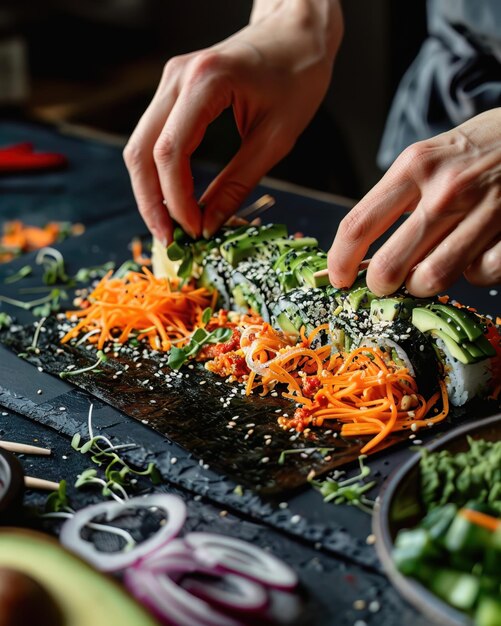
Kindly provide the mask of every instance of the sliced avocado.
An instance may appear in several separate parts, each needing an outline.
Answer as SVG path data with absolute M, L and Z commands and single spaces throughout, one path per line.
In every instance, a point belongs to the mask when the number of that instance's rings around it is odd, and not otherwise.
M 280 238 L 273 241 L 272 243 L 280 249 L 284 251 L 288 249 L 300 249 L 308 247 L 318 247 L 318 239 L 311 237 L 298 237 L 294 238 Z
M 283 311 L 277 315 L 276 320 L 277 323 L 283 332 L 291 334 L 299 335 L 299 331 L 294 324 L 285 311 Z
M 433 330 L 438 330 L 445 333 L 457 343 L 467 340 L 467 336 L 464 330 L 454 322 L 450 323 L 439 315 L 427 308 L 421 307 L 415 307 L 412 312 L 412 324 L 419 330 L 424 333 Z
M 260 245 L 278 238 L 285 238 L 287 234 L 287 229 L 285 225 L 279 224 L 270 224 L 263 226 L 254 226 L 247 228 L 245 232 L 236 236 L 232 236 L 225 240 L 220 249 L 222 256 L 234 267 L 242 260 L 254 254 Z
M 0 531 L 0 567 L 14 570 L 29 577 L 41 585 L 55 602 L 60 612 L 63 626 L 108 626 L 113 623 L 123 626 L 158 626 L 157 622 L 123 589 L 113 579 L 102 574 L 65 549 L 53 539 L 39 532 L 10 528 L 5 528 Z
M 481 335 L 476 339 L 474 343 L 476 347 L 480 349 L 485 356 L 486 357 L 491 358 L 496 356 L 496 351 L 492 344 L 488 340 L 485 335 Z
M 370 312 L 371 318 L 373 322 L 382 321 L 393 321 L 396 319 L 408 319 L 411 315 L 413 309 L 416 305 L 415 301 L 411 298 L 385 298 L 381 299 L 373 299 L 370 305 L 371 309 Z
M 320 265 L 316 267 L 312 267 L 308 265 L 304 265 L 299 271 L 296 275 L 299 283 L 307 286 L 313 288 L 318 288 L 325 287 L 329 285 L 329 276 L 315 276 L 315 273 L 320 270 L 325 269 Z
M 236 285 L 232 292 L 233 298 L 237 306 L 242 307 L 248 308 L 249 306 L 246 296 L 241 285 Z
M 461 343 L 461 347 L 469 353 L 475 361 L 482 360 L 486 358 L 486 357 L 482 351 L 474 342 L 465 341 Z
M 370 291 L 368 287 L 363 286 L 349 292 L 345 301 L 345 303 L 348 302 L 352 310 L 356 311 L 360 308 L 368 308 L 376 297 L 374 293 Z
M 475 358 L 466 350 L 464 349 L 446 333 L 441 330 L 434 329 L 430 331 L 432 335 L 441 339 L 442 339 L 450 355 L 457 359 L 459 361 L 465 364 L 470 364 L 475 362 Z
M 432 304 L 431 310 L 438 313 L 438 315 L 448 322 L 453 323 L 462 328 L 465 333 L 469 341 L 475 341 L 478 337 L 483 335 L 483 328 L 468 311 L 450 305 L 438 304 Z

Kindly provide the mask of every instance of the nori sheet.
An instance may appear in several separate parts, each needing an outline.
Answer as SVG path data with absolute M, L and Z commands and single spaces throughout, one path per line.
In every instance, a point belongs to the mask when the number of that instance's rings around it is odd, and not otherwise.
M 319 429 L 306 437 L 281 428 L 276 420 L 283 412 L 292 415 L 294 403 L 280 397 L 243 396 L 239 385 L 237 393 L 230 393 L 235 386 L 209 372 L 199 363 L 193 363 L 193 369 L 184 366 L 177 376 L 170 377 L 168 388 L 164 376 L 154 376 L 159 372 L 172 372 L 165 365 L 159 369 L 158 359 L 141 357 L 139 368 L 130 355 L 118 354 L 99 366 L 100 373 L 88 372 L 66 379 L 179 444 L 198 458 L 242 484 L 251 487 L 260 493 L 273 494 L 295 489 L 306 484 L 308 475 L 313 469 L 317 475 L 357 460 L 363 443 L 362 439 L 342 439 L 333 430 Z M 44 322 L 45 332 L 40 333 L 37 353 L 25 350 L 31 343 L 34 330 L 33 325 L 13 326 L 13 330 L 0 332 L 0 341 L 37 366 L 56 376 L 70 366 L 75 369 L 89 366 L 96 361 L 95 351 L 88 352 L 83 346 L 60 345 L 56 318 L 52 317 Z M 283 450 L 306 447 L 335 448 L 326 454 L 315 452 L 305 455 L 300 453 L 288 455 L 285 464 L 278 463 Z M 231 400 L 228 407 L 221 401 L 229 397 Z M 400 439 L 394 436 L 393 443 Z
M 193 364 L 193 369 L 183 367 L 176 377 L 169 377 L 168 387 L 164 375 L 172 370 L 159 364 L 159 355 L 140 359 L 141 366 L 137 367 L 131 356 L 120 353 L 99 366 L 100 372 L 91 372 L 72 376 L 69 381 L 129 416 L 138 420 L 180 445 L 205 464 L 262 494 L 275 495 L 305 486 L 312 469 L 317 476 L 357 461 L 364 439 L 343 439 L 332 430 L 318 429 L 305 436 L 283 430 L 277 423 L 278 416 L 284 413 L 292 414 L 295 406 L 289 400 L 278 397 L 243 396 L 240 392 L 230 393 L 235 386 L 205 370 L 202 364 Z M 9 330 L 0 332 L 0 341 L 49 373 L 57 375 L 71 366 L 75 369 L 89 366 L 96 361 L 94 350 L 90 352 L 83 346 L 60 345 L 56 318 L 50 317 L 44 324 L 45 332 L 40 333 L 37 353 L 25 349 L 31 344 L 34 330 L 33 325 L 14 326 Z M 286 463 L 280 464 L 279 459 L 284 449 L 317 448 L 334 448 L 325 454 L 316 451 L 308 454 L 288 454 Z M 402 431 L 386 439 L 384 449 L 403 441 L 408 443 L 409 431 Z M 465 413 L 463 409 L 452 412 L 445 425 L 458 425 L 460 416 Z M 420 439 L 438 431 L 436 427 L 418 435 Z M 484 406 L 483 412 L 495 412 L 496 407 Z M 229 396 L 231 400 L 227 407 L 224 402 Z

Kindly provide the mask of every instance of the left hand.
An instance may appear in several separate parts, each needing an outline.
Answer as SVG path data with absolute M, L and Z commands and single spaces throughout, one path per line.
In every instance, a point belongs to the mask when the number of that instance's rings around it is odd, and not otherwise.
M 481 114 L 450 131 L 412 145 L 401 154 L 382 178 L 342 221 L 329 253 L 329 273 L 332 284 L 339 287 L 349 287 L 356 278 L 359 264 L 364 258 L 370 245 L 407 211 L 411 213 L 409 217 L 372 257 L 367 272 L 367 285 L 377 296 L 393 293 L 404 283 L 410 293 L 418 297 L 429 297 L 446 289 L 463 273 L 471 283 L 482 286 L 492 285 L 501 281 L 501 107 Z

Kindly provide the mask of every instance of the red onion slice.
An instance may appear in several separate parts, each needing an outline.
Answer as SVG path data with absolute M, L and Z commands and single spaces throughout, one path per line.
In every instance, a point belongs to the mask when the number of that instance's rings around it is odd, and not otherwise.
M 216 603 L 227 609 L 242 611 L 253 611 L 260 610 L 266 607 L 268 603 L 268 594 L 262 585 L 246 578 L 225 572 L 216 571 L 211 567 L 197 561 L 195 552 L 182 539 L 174 539 L 152 554 L 143 559 L 135 567 L 139 569 L 146 569 L 159 576 L 166 575 L 175 582 L 182 584 L 183 588 L 199 598 L 212 603 Z M 188 578 L 182 580 L 186 574 L 202 574 L 207 577 L 203 579 Z M 227 588 L 221 587 L 221 582 L 225 583 Z
M 226 589 L 218 585 L 218 580 L 187 578 L 182 584 L 183 589 L 201 599 L 211 603 L 215 603 L 223 608 L 235 611 L 241 611 L 246 612 L 263 610 L 268 604 L 268 593 L 262 585 L 251 580 L 235 574 L 215 574 L 206 570 L 207 574 L 212 573 L 213 576 L 223 580 L 230 589 Z
M 110 572 L 120 571 L 134 564 L 142 558 L 158 549 L 177 535 L 183 525 L 186 518 L 186 507 L 183 501 L 177 496 L 157 493 L 132 498 L 124 502 L 108 501 L 89 506 L 79 511 L 70 519 L 63 524 L 60 535 L 60 540 L 63 545 L 89 562 L 101 571 Z M 104 514 L 107 522 L 114 520 L 125 512 L 135 508 L 154 508 L 160 509 L 165 512 L 167 518 L 165 524 L 159 527 L 156 533 L 128 551 L 114 552 L 104 552 L 97 550 L 94 544 L 81 538 L 81 530 L 93 519 Z
M 236 620 L 213 608 L 210 604 L 186 591 L 166 575 L 159 575 L 144 568 L 137 567 L 126 570 L 124 582 L 126 586 L 137 599 L 151 610 L 163 623 L 178 626 L 241 626 L 241 622 Z
M 248 542 L 222 535 L 202 532 L 191 532 L 184 537 L 184 542 L 194 550 L 194 556 L 196 560 L 208 567 L 212 567 L 214 571 L 235 573 L 269 586 L 284 589 L 292 589 L 297 585 L 298 579 L 294 570 L 278 558 Z

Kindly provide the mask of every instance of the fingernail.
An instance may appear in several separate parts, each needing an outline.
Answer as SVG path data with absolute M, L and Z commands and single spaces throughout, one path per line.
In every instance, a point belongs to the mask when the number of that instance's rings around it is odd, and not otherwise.
M 207 216 L 207 223 L 203 227 L 203 238 L 207 239 L 211 238 L 224 222 L 227 217 L 220 211 L 215 211 Z

